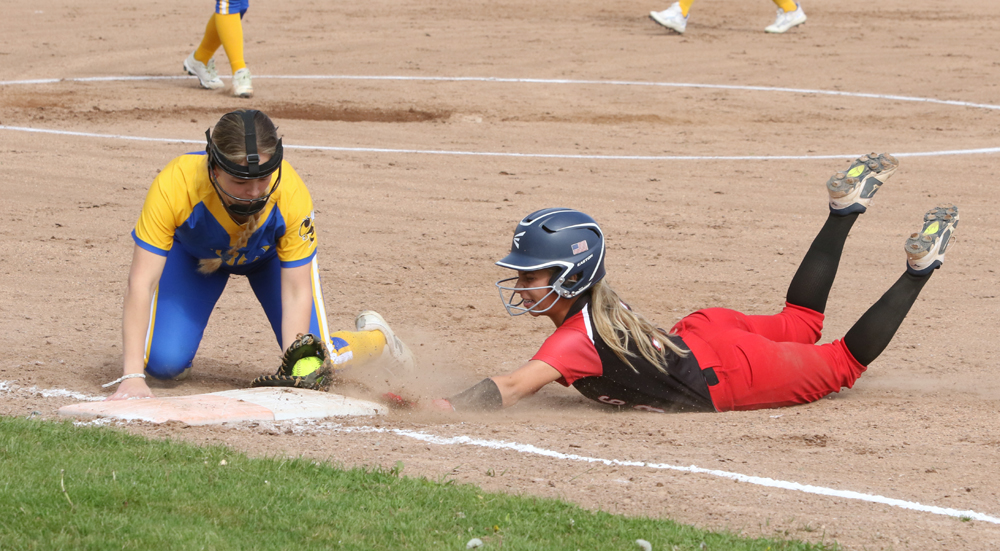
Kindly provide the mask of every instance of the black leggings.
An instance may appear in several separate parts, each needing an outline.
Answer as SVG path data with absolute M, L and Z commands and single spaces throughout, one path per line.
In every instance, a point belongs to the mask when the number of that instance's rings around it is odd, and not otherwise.
M 786 301 L 824 314 L 829 293 L 836 275 L 846 239 L 859 213 L 840 216 L 831 213 L 810 247 L 789 285 Z M 930 275 L 919 277 L 905 272 L 896 282 L 852 327 L 844 337 L 844 344 L 859 363 L 866 366 L 880 355 L 889 343 L 913 304 Z

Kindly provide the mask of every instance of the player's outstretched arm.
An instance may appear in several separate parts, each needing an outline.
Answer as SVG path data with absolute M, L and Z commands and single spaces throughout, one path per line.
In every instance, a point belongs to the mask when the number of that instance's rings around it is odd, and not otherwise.
M 498 387 L 503 398 L 503 407 L 509 407 L 523 398 L 533 395 L 546 385 L 557 380 L 563 376 L 554 368 L 541 360 L 531 360 L 511 374 L 491 377 Z
M 450 398 L 435 401 L 435 406 L 445 410 L 449 408 L 459 411 L 491 411 L 511 406 L 523 398 L 533 395 L 544 386 L 559 379 L 561 375 L 558 371 L 546 363 L 539 360 L 531 360 L 510 374 L 485 379 L 476 385 Z
M 281 269 L 282 332 L 282 341 L 286 349 L 295 341 L 298 335 L 310 333 L 310 322 L 313 304 L 311 272 L 312 268 L 311 263 L 298 267 Z
M 153 296 L 166 261 L 166 257 L 149 252 L 136 245 L 134 250 L 123 307 L 123 376 L 142 375 L 144 371 L 145 340 L 148 329 Z M 107 400 L 154 397 L 143 378 L 136 377 L 122 380 L 115 392 Z

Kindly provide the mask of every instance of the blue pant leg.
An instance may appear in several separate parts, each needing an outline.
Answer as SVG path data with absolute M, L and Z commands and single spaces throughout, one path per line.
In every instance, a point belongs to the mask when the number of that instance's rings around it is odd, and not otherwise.
M 175 377 L 191 365 L 214 307 L 226 285 L 229 275 L 221 271 L 208 275 L 197 272 L 198 260 L 186 252 L 181 245 L 175 243 L 168 255 L 154 301 L 154 310 L 147 342 L 147 359 L 146 372 L 155 378 L 168 379 Z
M 264 310 L 282 351 L 288 343 L 282 343 L 282 336 L 281 271 L 280 262 L 275 254 L 270 260 L 265 261 L 261 267 L 246 275 L 254 293 Z M 309 332 L 329 342 L 329 333 L 326 328 L 325 311 L 322 307 L 322 295 L 317 289 L 319 285 L 315 259 L 311 268 L 313 272 L 313 301 Z M 320 311 L 324 311 L 321 325 Z
M 252 290 L 263 308 L 280 347 L 284 350 L 282 343 L 281 320 L 282 313 L 281 292 L 280 262 L 276 254 L 269 259 L 262 261 L 261 266 L 246 275 Z

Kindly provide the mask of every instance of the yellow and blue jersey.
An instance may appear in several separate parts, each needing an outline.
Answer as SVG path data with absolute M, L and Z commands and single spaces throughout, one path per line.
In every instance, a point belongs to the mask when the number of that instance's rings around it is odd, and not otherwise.
M 249 0 L 216 0 L 216 8 L 215 13 L 224 15 L 240 13 L 241 15 L 248 10 Z
M 204 152 L 181 155 L 170 162 L 155 179 L 149 190 L 139 219 L 132 233 L 135 244 L 148 251 L 165 257 L 178 244 L 189 254 L 198 259 L 223 258 L 223 268 L 232 273 L 247 273 L 276 255 L 282 268 L 292 268 L 310 263 L 316 253 L 316 233 L 314 228 L 312 199 L 304 183 L 287 161 L 283 161 L 281 167 L 281 183 L 260 215 L 258 228 L 237 255 L 230 257 L 224 255 L 237 241 L 241 228 L 229 216 L 209 178 L 207 158 Z M 272 185 L 278 174 L 272 175 Z

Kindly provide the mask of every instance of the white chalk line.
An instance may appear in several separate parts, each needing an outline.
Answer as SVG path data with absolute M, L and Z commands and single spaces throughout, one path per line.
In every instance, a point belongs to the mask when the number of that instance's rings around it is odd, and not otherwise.
M 346 433 L 369 433 L 392 434 L 434 445 L 463 445 L 510 451 L 562 460 L 616 466 L 668 470 L 713 476 L 761 486 L 838 498 L 871 502 L 911 510 L 965 519 L 977 520 L 1000 525 L 1000 518 L 973 511 L 927 505 L 878 495 L 797 483 L 718 470 L 701 468 L 694 465 L 682 466 L 659 463 L 590 457 L 576 454 L 568 454 L 531 445 L 514 442 L 480 439 L 467 436 L 445 437 L 420 431 L 364 426 L 351 427 L 336 423 L 327 423 L 305 420 L 291 423 L 293 432 L 298 433 L 315 429 Z M 84 401 L 100 401 L 106 398 L 60 389 L 19 388 L 13 381 L 0 381 L 0 392 L 24 392 L 45 397 L 71 397 Z M 105 425 L 115 422 L 127 423 L 127 421 L 100 418 L 95 420 L 74 423 L 79 426 L 90 425 Z
M 1000 105 L 900 95 L 813 89 L 739 85 L 610 80 L 543 79 L 527 78 L 404 76 L 327 75 L 254 75 L 258 79 L 291 80 L 351 80 L 502 83 L 574 85 L 636 86 L 770 92 L 834 96 L 934 104 L 1000 111 Z M 853 158 L 867 152 L 842 154 L 808 155 L 770 155 L 714 156 L 692 155 L 586 155 L 411 149 L 293 145 L 287 145 L 292 149 L 356 153 L 414 154 L 488 157 L 599 160 L 654 161 L 762 161 L 785 160 L 819 160 Z M 0 81 L 0 86 L 61 83 L 66 82 L 96 82 L 178 80 L 192 78 L 188 76 L 107 76 L 99 77 L 60 78 Z M 57 134 L 71 136 L 176 143 L 199 143 L 198 141 L 105 134 L 84 133 L 11 126 L 0 126 L 0 130 Z M 1000 153 L 1000 147 L 986 148 L 893 153 L 897 157 L 920 157 L 989 154 Z
M 15 381 L 0 381 L 0 392 L 10 393 L 17 392 L 41 396 L 46 398 L 63 397 L 67 397 L 83 401 L 102 401 L 106 398 L 103 396 L 95 396 L 76 392 L 62 389 L 41 389 L 36 386 L 27 388 L 17 385 Z
M 332 424 L 327 428 L 334 431 L 346 432 L 390 433 L 432 444 L 443 445 L 466 445 L 499 450 L 507 450 L 564 460 L 591 463 L 598 463 L 610 466 L 641 467 L 659 470 L 669 470 L 714 476 L 762 486 L 846 499 L 850 499 L 882 504 L 906 509 L 961 518 L 965 518 L 1000 524 L 1000 518 L 987 515 L 973 511 L 925 505 L 915 502 L 846 490 L 840 490 L 718 470 L 701 468 L 693 465 L 687 467 L 658 463 L 589 457 L 575 454 L 566 454 L 528 444 L 474 438 L 466 436 L 443 437 L 423 432 L 400 429 L 389 429 L 377 427 L 344 427 L 340 425 Z
M 525 78 L 420 76 L 379 75 L 254 75 L 253 79 L 290 80 L 364 80 L 387 81 L 432 82 L 475 82 L 494 83 L 621 86 L 708 89 L 742 91 L 757 91 L 814 95 L 822 95 L 909 102 L 916 102 L 994 110 L 1000 110 L 1000 105 L 954 100 L 945 100 L 915 96 L 815 89 L 760 86 L 670 82 L 615 80 Z M 52 84 L 66 82 L 104 82 L 127 81 L 189 80 L 191 76 L 105 76 L 99 77 L 60 78 L 0 81 L 0 86 L 42 84 Z M 220 78 L 231 78 L 226 75 Z
M 690 160 L 701 161 L 739 161 L 814 160 L 855 158 L 865 153 L 863 152 L 827 155 L 700 156 L 696 155 L 664 155 L 660 156 L 640 155 L 595 155 L 465 151 L 350 147 L 300 145 L 284 144 L 286 149 L 358 153 L 416 154 L 489 157 L 564 159 L 585 160 L 633 160 L 678 161 Z M 166 143 L 182 143 L 204 145 L 204 140 L 195 140 L 175 138 L 161 138 L 58 130 L 4 125 L 0 125 L 0 130 L 93 138 Z M 986 148 L 893 153 L 894 157 L 923 157 L 986 154 L 1000 153 L 1000 147 Z

